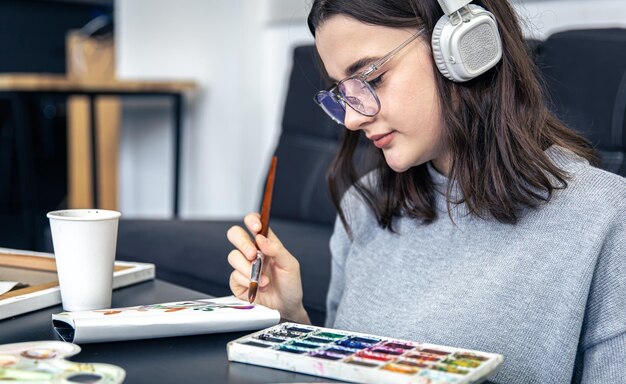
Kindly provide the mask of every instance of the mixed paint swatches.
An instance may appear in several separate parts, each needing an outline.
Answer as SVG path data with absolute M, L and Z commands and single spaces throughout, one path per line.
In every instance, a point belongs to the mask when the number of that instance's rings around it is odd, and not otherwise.
M 292 323 L 283 323 L 230 342 L 227 347 L 229 360 L 346 381 L 368 383 L 417 383 L 421 384 L 472 383 L 480 383 L 493 374 L 503 361 L 503 355 L 423 343 L 408 341 Z
M 49 384 L 62 383 L 82 383 L 119 384 L 123 382 L 125 377 L 125 371 L 121 368 L 110 364 L 92 363 L 77 363 L 65 359 L 80 352 L 80 347 L 74 344 L 58 341 L 35 341 L 0 345 L 0 382 Z

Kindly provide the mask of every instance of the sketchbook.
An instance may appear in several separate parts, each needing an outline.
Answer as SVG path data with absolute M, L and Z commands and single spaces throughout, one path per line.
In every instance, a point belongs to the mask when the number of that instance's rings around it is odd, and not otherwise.
M 64 312 L 52 315 L 54 329 L 60 338 L 68 342 L 85 343 L 129 340 L 227 332 L 256 330 L 278 324 L 280 317 L 279 312 L 257 304 L 251 304 L 230 296 L 226 297 L 183 301 L 99 310 Z
M 56 270 L 54 254 L 0 248 L 0 281 L 8 282 L 3 286 L 18 285 L 11 290 L 0 294 L 0 320 L 21 314 L 56 305 L 61 303 L 61 298 Z M 133 262 L 115 261 L 113 281 L 113 289 L 118 288 L 153 279 L 155 275 L 155 264 Z

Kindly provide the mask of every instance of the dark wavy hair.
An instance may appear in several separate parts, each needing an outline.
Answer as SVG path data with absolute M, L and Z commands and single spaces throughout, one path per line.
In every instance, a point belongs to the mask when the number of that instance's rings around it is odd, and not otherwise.
M 452 205 L 464 203 L 471 214 L 483 218 L 492 217 L 503 223 L 513 224 L 518 221 L 524 208 L 535 208 L 552 197 L 554 190 L 567 187 L 568 175 L 551 161 L 543 151 L 554 144 L 563 147 L 595 164 L 599 163 L 597 154 L 587 140 L 564 125 L 547 107 L 537 69 L 531 58 L 514 10 L 506 0 L 484 0 L 472 2 L 494 13 L 502 39 L 503 51 L 502 60 L 492 69 L 475 79 L 464 83 L 455 83 L 441 76 L 436 76 L 444 127 L 443 137 L 453 157 L 449 177 L 457 182 L 462 194 L 461 201 L 448 201 L 449 211 Z M 387 166 L 381 150 L 369 145 L 366 151 L 372 156 L 378 180 L 370 186 L 361 183 L 355 165 L 355 155 L 360 133 L 346 130 L 343 142 L 329 170 L 328 179 L 332 197 L 344 225 L 350 230 L 340 203 L 342 196 L 348 188 L 353 187 L 375 214 L 380 226 L 393 231 L 393 219 L 402 213 L 429 223 L 436 219 L 435 191 L 425 163 L 398 174 Z M 345 15 L 367 24 L 397 28 L 424 28 L 426 32 L 423 38 L 429 42 L 435 25 L 443 12 L 436 0 L 314 0 L 308 18 L 308 25 L 314 37 L 317 28 L 333 15 Z M 433 71 L 438 71 L 432 59 Z M 449 197 L 452 186 L 448 185 Z

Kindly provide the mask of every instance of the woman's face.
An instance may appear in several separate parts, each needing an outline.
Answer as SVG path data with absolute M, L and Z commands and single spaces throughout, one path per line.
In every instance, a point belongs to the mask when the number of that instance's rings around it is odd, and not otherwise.
M 432 160 L 439 171 L 447 173 L 449 162 L 447 153 L 442 140 L 442 119 L 431 56 L 430 48 L 421 37 L 412 42 L 398 53 L 377 72 L 367 79 L 372 80 L 383 74 L 379 81 L 369 82 L 375 89 L 381 104 L 381 108 L 378 114 L 372 117 L 362 115 L 346 106 L 345 127 L 351 130 L 362 130 L 375 146 L 381 149 L 390 168 L 397 172 L 403 172 L 412 167 Z M 346 71 L 352 64 L 360 60 L 381 58 L 413 35 L 416 30 L 394 28 L 364 24 L 355 19 L 339 15 L 335 15 L 324 21 L 316 30 L 316 46 L 326 69 L 333 81 L 338 81 L 352 74 Z M 358 69 L 355 73 L 363 71 L 373 61 Z

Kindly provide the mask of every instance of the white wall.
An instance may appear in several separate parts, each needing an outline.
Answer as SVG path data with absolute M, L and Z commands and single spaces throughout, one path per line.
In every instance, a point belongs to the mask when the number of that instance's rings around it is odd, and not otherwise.
M 626 28 L 626 0 L 537 0 L 533 1 L 525 0 L 518 0 L 516 6 L 517 10 L 526 30 L 527 35 L 541 40 L 553 33 L 569 29 L 585 28 L 616 27 Z
M 133 79 L 191 79 L 197 81 L 201 91 L 192 101 L 184 131 L 181 189 L 181 213 L 184 218 L 238 218 L 257 207 L 264 173 L 279 132 L 292 48 L 297 45 L 312 42 L 305 21 L 309 0 L 115 0 L 118 77 Z M 171 117 L 165 103 L 145 102 L 125 102 L 121 151 L 120 208 L 126 217 L 168 217 L 171 213 L 172 160 Z M 569 27 L 626 26 L 626 0 L 568 0 L 536 1 L 524 0 L 517 7 L 526 24 L 529 35 L 539 38 Z
M 119 0 L 115 2 L 116 17 L 117 73 L 121 79 L 192 79 L 200 85 L 200 92 L 190 102 L 184 133 L 181 182 L 181 216 L 189 218 L 204 217 L 239 217 L 245 212 L 256 209 L 263 176 L 278 135 L 293 46 L 313 41 L 301 18 L 306 11 L 304 2 L 295 1 L 238 0 Z M 172 158 L 171 115 L 166 103 L 125 102 L 121 148 L 120 208 L 126 217 L 168 217 L 171 213 Z

